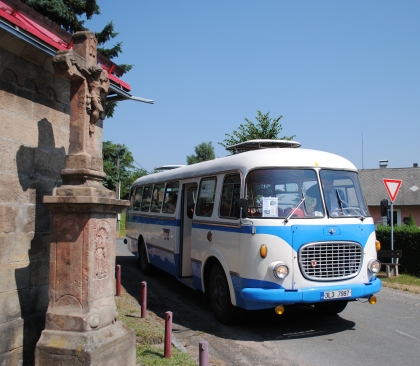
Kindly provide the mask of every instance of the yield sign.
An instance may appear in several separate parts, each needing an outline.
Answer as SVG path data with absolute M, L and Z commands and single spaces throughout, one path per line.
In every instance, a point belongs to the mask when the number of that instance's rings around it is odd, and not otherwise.
M 402 183 L 402 180 L 392 179 L 383 179 L 383 182 L 385 186 L 390 198 L 392 202 L 394 202 L 396 198 L 399 191 L 400 187 Z

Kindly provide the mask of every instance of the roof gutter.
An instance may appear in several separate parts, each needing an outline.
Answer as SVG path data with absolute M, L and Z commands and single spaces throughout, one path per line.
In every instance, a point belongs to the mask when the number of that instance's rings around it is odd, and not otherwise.
M 0 29 L 3 29 L 15 37 L 43 52 L 53 57 L 55 55 L 58 48 L 52 47 L 46 42 L 37 38 L 27 31 L 23 29 L 16 24 L 12 24 L 15 22 L 22 22 L 21 20 L 15 19 L 3 9 L 0 10 Z M 99 64 L 106 70 L 107 70 L 110 81 L 110 86 L 109 93 L 106 98 L 106 102 L 129 100 L 133 100 L 150 104 L 154 104 L 154 101 L 149 99 L 133 96 L 126 90 L 130 90 L 130 86 L 111 73 L 107 65 Z M 106 59 L 102 56 L 103 62 Z

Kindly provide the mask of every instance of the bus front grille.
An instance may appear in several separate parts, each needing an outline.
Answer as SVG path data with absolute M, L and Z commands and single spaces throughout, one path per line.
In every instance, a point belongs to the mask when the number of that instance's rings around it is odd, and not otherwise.
M 356 276 L 360 270 L 362 262 L 363 249 L 360 244 L 353 242 L 320 242 L 303 245 L 299 251 L 299 263 L 302 274 L 309 280 L 324 281 L 338 280 L 350 278 Z

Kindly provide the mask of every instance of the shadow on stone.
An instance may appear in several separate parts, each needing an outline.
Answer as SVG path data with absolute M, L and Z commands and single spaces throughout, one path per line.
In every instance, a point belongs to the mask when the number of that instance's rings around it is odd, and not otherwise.
M 65 159 L 66 155 L 64 147 L 56 148 L 52 124 L 45 118 L 38 121 L 38 147 L 32 147 L 20 146 L 16 156 L 16 162 L 19 181 L 23 191 L 34 190 L 30 203 L 21 205 L 20 213 L 27 226 L 23 229 L 27 232 L 34 233 L 28 253 L 28 266 L 15 270 L 15 279 L 19 297 L 21 318 L 23 319 L 23 365 L 33 365 L 35 346 L 45 325 L 45 317 L 48 305 L 49 260 L 50 228 L 50 211 L 42 204 L 43 196 L 52 194 L 54 188 L 61 185 L 60 171 L 65 167 Z

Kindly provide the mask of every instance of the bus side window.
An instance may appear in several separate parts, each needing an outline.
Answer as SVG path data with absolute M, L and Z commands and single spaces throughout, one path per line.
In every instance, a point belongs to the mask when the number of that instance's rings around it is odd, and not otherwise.
M 212 215 L 216 188 L 216 183 L 217 181 L 215 176 L 210 178 L 205 178 L 201 180 L 197 203 L 196 212 L 196 216 L 200 216 L 209 217 Z
M 166 188 L 164 202 L 162 210 L 163 213 L 171 213 L 171 214 L 175 213 L 177 203 L 179 187 L 179 182 L 171 182 L 166 184 Z
M 225 179 L 223 183 L 223 187 L 221 197 L 220 210 L 219 208 L 220 213 L 220 217 L 237 218 L 238 216 L 238 208 L 236 204 L 236 200 L 240 198 L 240 174 L 233 174 L 231 175 L 226 175 Z
M 140 210 L 144 212 L 148 212 L 149 211 L 152 193 L 152 186 L 145 186 L 143 190 L 142 200 L 141 203 Z
M 135 193 L 133 196 L 134 191 L 134 187 L 133 190 L 131 199 L 132 203 L 132 210 L 137 211 L 141 210 L 140 209 L 142 195 L 143 187 L 137 187 L 135 191 Z
M 161 210 L 163 200 L 164 190 L 164 184 L 155 184 L 153 188 L 152 200 L 151 205 L 151 212 L 160 212 Z

